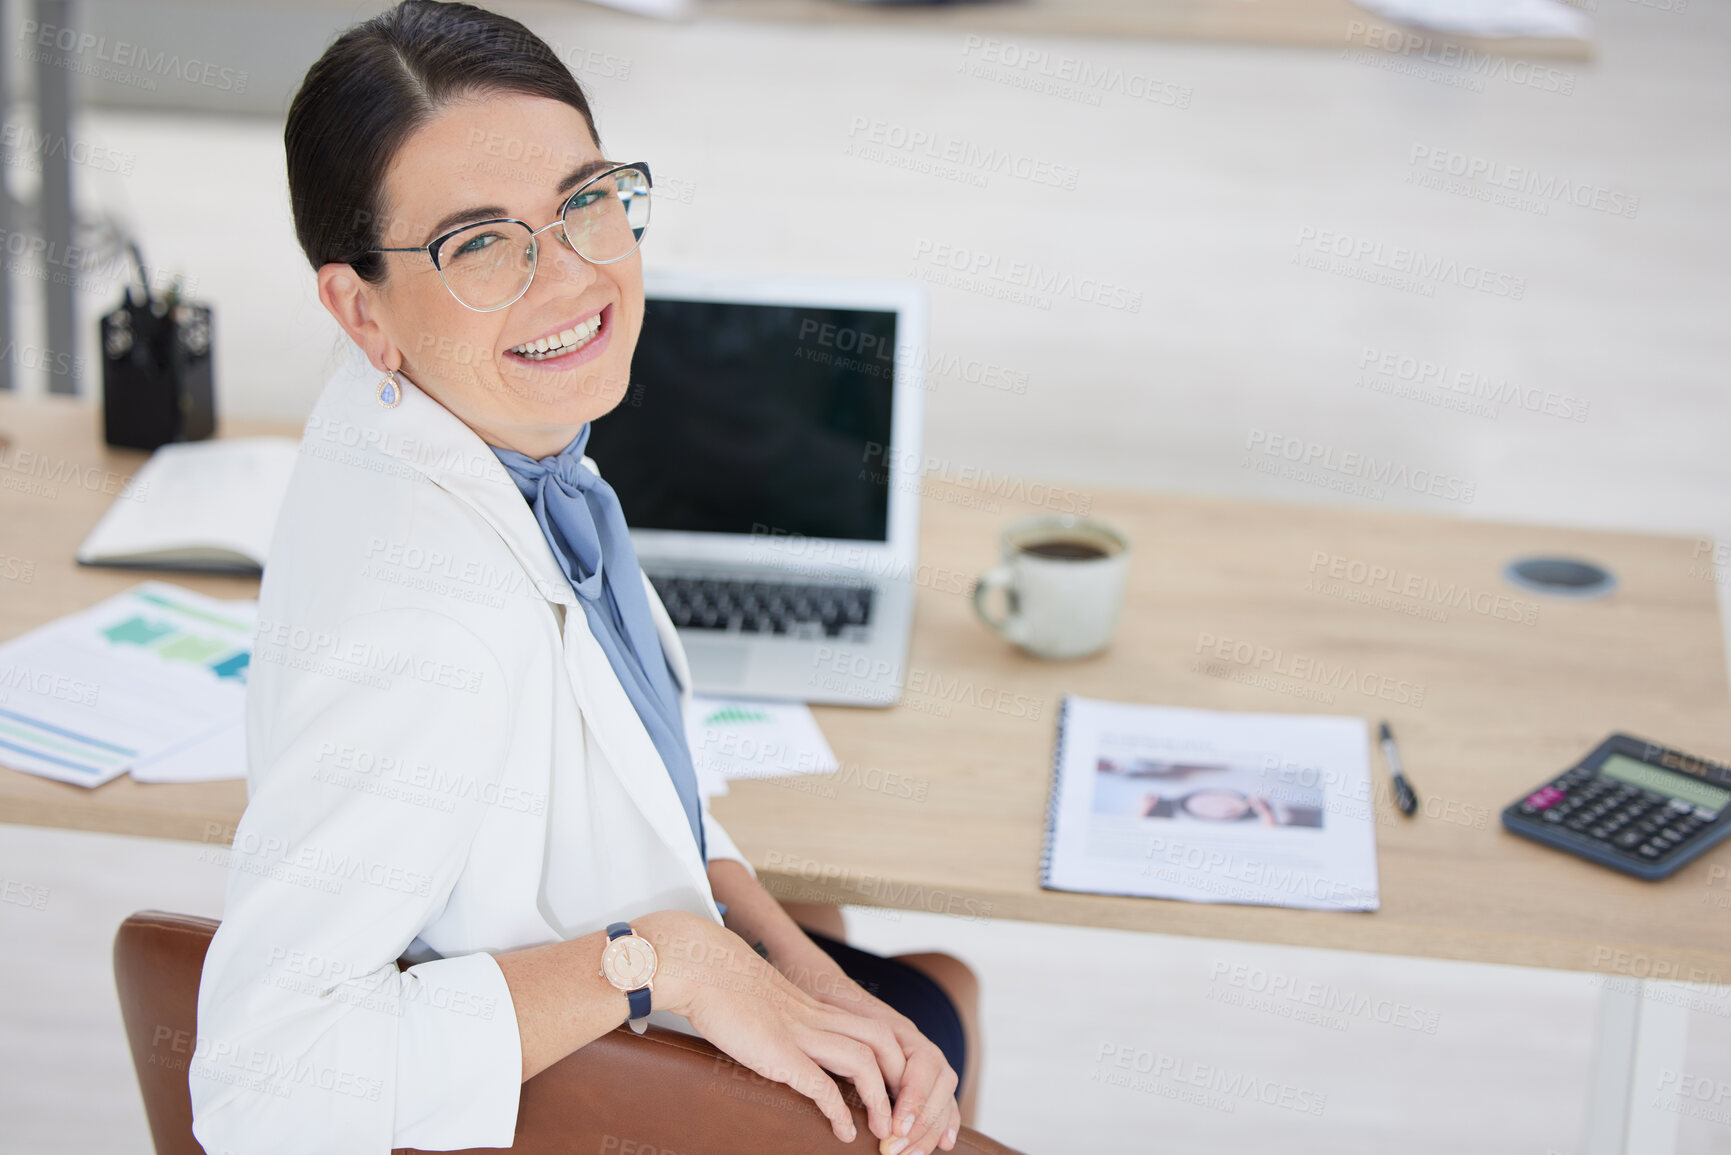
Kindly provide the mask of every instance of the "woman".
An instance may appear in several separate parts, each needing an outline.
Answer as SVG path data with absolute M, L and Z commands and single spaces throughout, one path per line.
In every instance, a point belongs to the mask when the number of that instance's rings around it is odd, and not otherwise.
M 908 1155 L 952 1148 L 966 1113 L 953 1094 L 973 1071 L 971 975 L 945 955 L 884 960 L 841 944 L 833 907 L 801 912 L 836 936 L 805 932 L 767 892 L 699 798 L 679 718 L 690 676 L 676 632 L 634 557 L 616 500 L 583 454 L 591 423 L 623 397 L 643 311 L 640 254 L 651 181 L 645 167 L 605 159 L 582 90 L 548 47 L 518 23 L 466 5 L 411 0 L 341 36 L 307 74 L 284 131 L 297 236 L 317 274 L 319 297 L 353 343 L 313 410 L 265 571 L 248 699 L 249 806 L 236 831 L 223 921 L 204 963 L 191 1085 L 197 1137 L 209 1151 L 353 1152 L 511 1145 L 521 1082 L 626 1020 L 696 1030 L 740 1062 L 811 1097 L 845 1142 L 856 1132 L 832 1073 L 857 1087 L 881 1148 Z
M 1211 788 L 1193 791 L 1181 797 L 1165 797 L 1152 793 L 1145 796 L 1143 816 L 1169 818 L 1181 813 L 1196 819 L 1213 822 L 1237 822 L 1254 821 L 1264 826 L 1297 826 L 1318 827 L 1322 826 L 1322 812 L 1319 807 L 1282 801 L 1226 788 Z

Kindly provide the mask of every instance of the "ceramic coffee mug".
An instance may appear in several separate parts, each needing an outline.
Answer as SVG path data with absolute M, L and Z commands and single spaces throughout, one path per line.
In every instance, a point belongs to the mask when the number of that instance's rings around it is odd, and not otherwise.
M 1005 528 L 1000 539 L 1003 562 L 983 575 L 973 589 L 973 605 L 981 620 L 1023 650 L 1045 658 L 1076 658 L 1096 653 L 1108 645 L 1117 623 L 1129 564 L 1130 546 L 1123 534 L 1099 522 L 1066 514 L 1039 516 L 1018 521 Z M 1005 590 L 1007 611 L 1003 617 L 992 617 L 984 603 L 993 588 Z

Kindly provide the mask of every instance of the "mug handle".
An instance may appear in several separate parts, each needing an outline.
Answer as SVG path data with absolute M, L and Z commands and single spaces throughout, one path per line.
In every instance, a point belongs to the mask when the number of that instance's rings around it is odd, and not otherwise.
M 1000 565 L 988 571 L 978 579 L 972 592 L 972 603 L 977 616 L 994 631 L 1014 642 L 1021 633 L 1021 620 L 1017 613 L 1019 607 L 1014 581 L 1014 573 L 1010 566 Z M 995 618 L 988 613 L 985 607 L 985 598 L 993 588 L 1002 588 L 1005 594 L 1006 614 L 1000 618 Z

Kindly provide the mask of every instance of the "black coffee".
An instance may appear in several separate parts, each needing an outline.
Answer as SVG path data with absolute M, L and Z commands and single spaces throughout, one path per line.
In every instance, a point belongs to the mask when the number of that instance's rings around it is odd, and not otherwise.
M 1020 546 L 1022 552 L 1040 557 L 1064 560 L 1092 560 L 1107 557 L 1107 551 L 1092 543 L 1074 539 L 1049 539 Z

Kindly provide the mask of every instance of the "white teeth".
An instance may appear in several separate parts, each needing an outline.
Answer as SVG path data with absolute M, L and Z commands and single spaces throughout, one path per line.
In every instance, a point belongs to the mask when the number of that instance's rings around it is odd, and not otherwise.
M 551 337 L 543 337 L 513 348 L 512 352 L 531 360 L 540 360 L 570 352 L 588 341 L 597 333 L 601 322 L 600 314 L 596 315 L 587 321 L 567 329 Z

